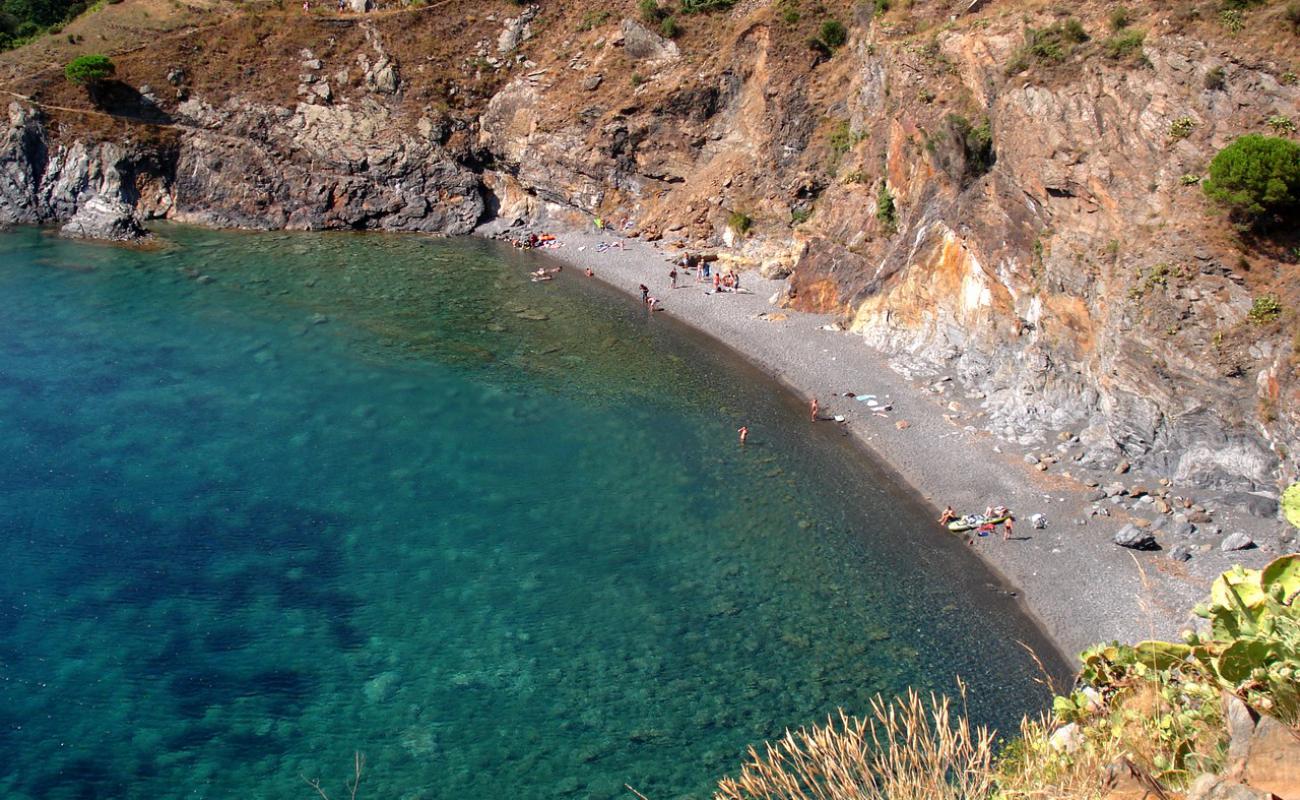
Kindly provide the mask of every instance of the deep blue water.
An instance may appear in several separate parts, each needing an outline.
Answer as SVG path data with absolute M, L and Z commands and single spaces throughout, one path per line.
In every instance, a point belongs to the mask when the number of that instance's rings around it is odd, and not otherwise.
M 739 765 L 745 747 L 843 707 L 861 713 L 872 694 L 915 686 L 949 691 L 958 673 L 973 685 L 972 713 L 1001 725 L 1043 704 L 1020 640 L 1046 645 L 961 544 L 936 531 L 923 508 L 829 426 L 807 426 L 801 405 L 749 366 L 586 279 L 529 284 L 534 258 L 487 242 L 370 235 L 245 235 L 166 228 L 167 246 L 153 252 L 65 241 L 31 228 L 0 234 L 0 759 L 0 798 L 312 798 L 301 776 L 318 777 L 337 799 L 358 750 L 367 758 L 360 798 L 626 798 L 625 782 L 655 799 L 706 797 L 713 782 Z M 753 431 L 748 448 L 735 445 L 740 423 Z

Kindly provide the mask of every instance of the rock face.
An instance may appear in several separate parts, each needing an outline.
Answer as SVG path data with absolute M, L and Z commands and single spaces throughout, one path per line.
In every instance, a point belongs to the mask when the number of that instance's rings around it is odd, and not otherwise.
M 235 100 L 217 109 L 193 99 L 181 104 L 177 113 L 192 126 L 185 134 L 176 171 L 174 218 L 222 227 L 308 230 L 338 228 L 468 233 L 485 212 L 477 176 L 441 146 L 430 123 L 428 136 L 398 130 L 385 106 L 371 103 L 357 109 L 345 101 L 327 105 L 301 103 L 292 109 L 271 107 Z
M 133 241 L 146 235 L 136 215 L 135 208 L 119 199 L 95 195 L 81 204 L 77 212 L 59 229 L 62 235 L 72 238 L 82 238 L 112 241 Z
M 237 46 L 248 20 L 121 58 L 118 72 L 134 86 L 177 86 L 177 100 L 155 92 L 156 111 L 168 118 L 157 141 L 99 130 L 67 114 L 52 122 L 15 103 L 0 139 L 0 222 L 65 222 L 93 196 L 117 198 L 140 212 L 220 226 L 467 232 L 487 216 L 507 222 L 627 220 L 632 233 L 730 252 L 736 263 L 788 281 L 777 303 L 839 315 L 840 324 L 921 381 L 947 374 L 980 408 L 962 421 L 1023 444 L 1046 441 L 1060 429 L 1076 433 L 1064 446 L 1084 467 L 1151 470 L 1185 485 L 1256 494 L 1300 472 L 1300 359 L 1292 314 L 1265 325 L 1249 317 L 1255 298 L 1275 292 L 1288 310 L 1300 306 L 1300 274 L 1279 243 L 1246 243 L 1195 186 L 1217 149 L 1300 102 L 1284 50 L 1260 46 L 1267 36 L 1228 37 L 1219 25 L 1183 19 L 1172 6 L 1143 2 L 1128 8 L 1143 45 L 1128 60 L 1107 55 L 1103 9 L 1077 10 L 1092 38 L 1058 64 L 1035 62 L 1008 72 L 1028 24 L 1038 29 L 1056 20 L 1046 9 L 973 5 L 956 19 L 937 7 L 849 19 L 850 40 L 827 59 L 806 47 L 815 19 L 790 24 L 765 5 L 683 22 L 684 34 L 672 41 L 634 20 L 572 7 L 523 8 L 505 20 L 475 10 L 321 19 L 261 31 L 242 51 L 198 59 L 207 37 Z M 54 75 L 17 88 L 76 103 Z M 1267 497 L 1249 494 L 1251 511 L 1268 514 Z M 728 222 L 737 214 L 753 221 L 743 236 Z
M 61 232 L 68 236 L 126 241 L 143 235 L 136 206 L 151 206 L 159 201 L 142 197 L 142 191 L 159 193 L 158 181 L 140 173 L 153 170 L 159 158 L 167 158 L 166 153 L 154 149 L 146 152 L 130 151 L 112 142 L 89 144 L 81 141 L 52 143 L 38 114 L 13 102 L 8 109 L 9 125 L 0 154 L 0 223 L 34 224 L 67 221 Z

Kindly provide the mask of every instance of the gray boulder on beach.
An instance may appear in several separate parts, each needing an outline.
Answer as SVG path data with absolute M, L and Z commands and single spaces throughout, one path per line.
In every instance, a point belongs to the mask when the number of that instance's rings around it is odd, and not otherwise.
M 1255 543 L 1251 537 L 1245 533 L 1241 532 L 1235 532 L 1224 539 L 1220 545 L 1220 549 L 1225 552 L 1235 551 L 1248 549 L 1254 547 Z
M 1171 548 L 1167 557 L 1172 560 L 1180 562 L 1185 562 L 1190 560 L 1193 555 L 1193 547 L 1185 543 L 1180 543 Z
M 1122 547 L 1138 550 L 1151 550 L 1156 549 L 1157 545 L 1153 534 L 1132 524 L 1126 524 L 1113 536 L 1113 542 Z

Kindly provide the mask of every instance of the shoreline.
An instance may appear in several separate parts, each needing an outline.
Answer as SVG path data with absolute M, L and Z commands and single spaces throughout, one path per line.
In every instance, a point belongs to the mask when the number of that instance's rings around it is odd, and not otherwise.
M 946 504 L 962 513 L 976 513 L 991 505 L 1007 505 L 1018 521 L 1011 541 L 1002 541 L 1000 528 L 991 537 L 974 539 L 970 549 L 1015 592 L 1024 612 L 1072 667 L 1085 647 L 1114 640 L 1173 639 L 1190 623 L 1192 606 L 1204 599 L 1215 576 L 1235 563 L 1258 567 L 1273 557 L 1262 548 L 1226 553 L 1214 546 L 1184 563 L 1167 558 L 1167 548 L 1180 541 L 1165 531 L 1158 536 L 1165 551 L 1135 552 L 1116 546 L 1110 539 L 1125 523 L 1159 516 L 1148 505 L 1092 501 L 1095 490 L 1084 482 L 1158 485 L 1158 476 L 1104 473 L 1063 462 L 1044 472 L 1024 460 L 1025 446 L 995 438 L 979 426 L 978 400 L 967 398 L 956 382 L 941 373 L 920 377 L 892 368 L 887 355 L 874 350 L 855 334 L 827 329 L 834 316 L 781 309 L 768 302 L 785 281 L 763 279 L 753 270 L 741 270 L 742 293 L 707 294 L 694 275 L 679 275 L 677 290 L 669 289 L 668 270 L 678 251 L 634 239 L 622 239 L 625 249 L 594 250 L 598 243 L 619 240 L 620 236 L 569 231 L 554 233 L 562 247 L 533 251 L 571 268 L 594 270 L 594 278 L 637 300 L 642 282 L 662 301 L 660 311 L 731 350 L 802 398 L 818 397 L 824 424 L 842 424 L 865 452 L 938 515 Z M 1260 540 L 1278 524 L 1226 508 L 1214 512 L 1214 522 L 1228 532 L 1243 530 Z M 875 411 L 845 393 L 876 395 L 878 406 L 892 405 L 890 412 Z M 1034 514 L 1045 514 L 1047 527 L 1035 530 L 1030 521 Z M 1051 452 L 1058 442 L 1046 441 L 1027 449 Z M 826 418 L 839 415 L 843 424 Z

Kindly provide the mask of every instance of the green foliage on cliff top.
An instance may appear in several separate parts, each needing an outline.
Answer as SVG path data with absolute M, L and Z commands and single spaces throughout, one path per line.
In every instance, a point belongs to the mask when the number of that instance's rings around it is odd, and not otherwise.
M 1270 215 L 1286 215 L 1294 212 L 1300 201 L 1300 144 L 1281 138 L 1251 134 L 1240 137 L 1220 151 L 1211 162 L 1208 180 L 1203 184 L 1204 190 L 1209 197 L 1227 206 L 1238 219 L 1252 225 L 1262 224 Z
M 0 0 L 0 51 L 21 45 L 52 28 L 56 28 L 72 20 L 92 7 L 92 0 Z
M 67 64 L 64 71 L 65 77 L 71 82 L 81 85 L 91 85 L 112 77 L 115 73 L 115 65 L 107 56 L 100 54 L 90 54 L 77 57 Z

